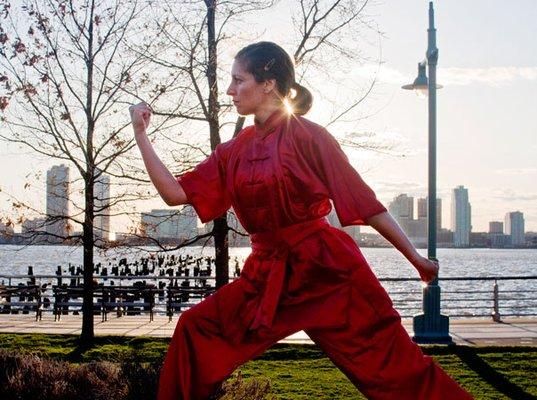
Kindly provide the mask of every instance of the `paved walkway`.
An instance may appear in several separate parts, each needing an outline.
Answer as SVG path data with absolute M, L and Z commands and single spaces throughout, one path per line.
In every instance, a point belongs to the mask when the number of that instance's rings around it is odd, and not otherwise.
M 450 319 L 450 333 L 455 343 L 469 345 L 498 345 L 502 346 L 515 345 L 537 346 L 537 318 L 513 318 L 505 320 L 501 323 L 495 323 L 488 319 Z M 177 321 L 177 315 L 169 323 L 167 317 L 161 316 L 155 316 L 154 321 L 150 322 L 148 316 L 125 316 L 118 318 L 110 315 L 108 322 L 102 322 L 99 315 L 95 320 L 95 335 L 140 336 L 171 337 Z M 62 316 L 61 321 L 55 321 L 52 315 L 44 314 L 41 321 L 35 322 L 35 315 L 16 315 L 0 314 L 0 333 L 37 333 L 60 334 L 79 334 L 82 321 L 81 316 L 73 315 Z M 281 341 L 288 343 L 312 343 L 308 336 L 303 332 L 299 332 Z M 412 319 L 403 319 L 403 325 L 412 336 Z

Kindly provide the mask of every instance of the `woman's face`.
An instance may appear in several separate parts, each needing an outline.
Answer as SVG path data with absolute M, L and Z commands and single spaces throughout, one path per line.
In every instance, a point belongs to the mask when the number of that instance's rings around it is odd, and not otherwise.
M 271 99 L 270 90 L 271 92 L 270 82 L 263 82 L 259 83 L 255 80 L 254 76 L 245 69 L 239 61 L 235 60 L 233 64 L 231 73 L 232 77 L 231 82 L 226 93 L 233 98 L 232 100 L 239 114 L 244 115 L 255 114 L 265 103 Z

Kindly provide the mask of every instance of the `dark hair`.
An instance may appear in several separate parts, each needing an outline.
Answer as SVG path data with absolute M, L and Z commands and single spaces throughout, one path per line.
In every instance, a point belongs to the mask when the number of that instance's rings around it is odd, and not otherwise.
M 293 113 L 299 115 L 304 115 L 309 111 L 312 105 L 313 98 L 310 91 L 295 81 L 295 71 L 293 61 L 283 48 L 272 42 L 259 42 L 248 45 L 241 50 L 236 54 L 235 59 L 241 62 L 246 70 L 253 75 L 256 81 L 260 83 L 271 79 L 275 79 L 278 90 L 283 97 L 287 97 L 289 102 L 293 109 Z M 291 89 L 295 91 L 295 95 L 291 97 Z

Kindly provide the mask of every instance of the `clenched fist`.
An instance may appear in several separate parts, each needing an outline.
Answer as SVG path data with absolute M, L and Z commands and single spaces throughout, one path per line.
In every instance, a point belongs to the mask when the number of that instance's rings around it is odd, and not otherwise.
M 130 105 L 129 110 L 132 124 L 135 134 L 141 134 L 145 133 L 147 128 L 149 124 L 152 111 L 148 104 L 144 102 L 142 102 L 135 105 Z
M 429 283 L 435 279 L 438 275 L 439 268 L 438 261 L 434 260 L 434 261 L 424 257 L 420 257 L 418 260 L 413 263 L 415 267 L 418 271 L 420 275 L 421 280 L 426 283 Z

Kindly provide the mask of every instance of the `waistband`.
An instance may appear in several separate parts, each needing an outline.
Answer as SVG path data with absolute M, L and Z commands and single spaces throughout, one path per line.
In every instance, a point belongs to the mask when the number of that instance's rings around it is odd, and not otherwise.
M 268 267 L 270 270 L 255 317 L 250 326 L 251 331 L 257 329 L 261 326 L 271 327 L 285 282 L 286 278 L 286 262 L 291 248 L 312 234 L 330 225 L 325 217 L 317 219 L 303 222 L 268 232 L 256 233 L 250 236 L 253 251 L 257 250 L 268 251 L 268 253 L 261 262 L 271 263 Z
M 282 247 L 288 248 L 294 246 L 303 240 L 308 236 L 330 225 L 326 218 L 322 217 L 314 220 L 310 220 L 285 227 L 276 230 L 251 234 L 250 239 L 253 250 L 275 250 Z

